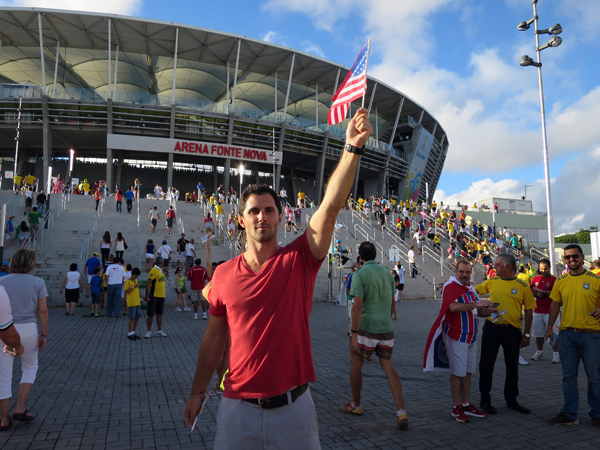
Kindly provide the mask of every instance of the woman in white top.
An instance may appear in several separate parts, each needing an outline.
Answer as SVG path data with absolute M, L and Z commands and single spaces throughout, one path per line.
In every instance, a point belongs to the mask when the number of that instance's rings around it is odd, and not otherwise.
M 83 291 L 81 278 L 79 272 L 77 271 L 78 267 L 76 263 L 72 263 L 70 266 L 70 271 L 66 275 L 61 286 L 59 293 L 62 293 L 63 289 L 65 289 L 65 293 L 66 315 L 74 316 L 75 304 L 79 302 L 79 296 Z
M 19 333 L 24 352 L 21 356 L 21 376 L 18 399 L 11 420 L 26 421 L 34 420 L 35 416 L 29 413 L 25 407 L 26 400 L 36 378 L 38 367 L 38 353 L 45 349 L 48 330 L 48 323 L 47 292 L 45 283 L 42 278 L 33 276 L 29 273 L 36 267 L 35 263 L 36 253 L 30 249 L 18 249 L 11 258 L 9 268 L 10 274 L 0 278 L 0 286 L 3 286 L 10 301 L 15 329 Z M 0 353 L 0 401 L 6 406 L 12 395 L 12 379 L 14 358 L 8 354 Z M 38 334 L 38 321 L 41 328 L 41 335 Z
M 109 231 L 106 231 L 103 236 L 100 242 L 100 246 L 102 262 L 102 267 L 106 267 L 106 262 L 110 253 L 110 249 L 112 245 L 112 240 Z
M 118 232 L 117 235 L 114 246 L 115 254 L 115 256 L 122 259 L 125 250 L 125 246 L 127 245 L 126 241 L 123 236 L 121 232 Z
M 30 231 L 28 225 L 27 227 L 27 222 L 23 221 L 22 221 L 19 228 L 19 234 L 20 248 L 24 248 L 28 246 L 30 235 Z

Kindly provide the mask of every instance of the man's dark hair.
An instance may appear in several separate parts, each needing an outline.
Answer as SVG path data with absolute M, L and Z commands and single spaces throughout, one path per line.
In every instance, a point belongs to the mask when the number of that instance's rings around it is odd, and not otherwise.
M 538 268 L 540 264 L 545 264 L 549 267 L 551 267 L 551 264 L 549 260 L 544 258 L 539 261 L 538 266 Z
M 250 185 L 245 188 L 241 195 L 238 210 L 240 215 L 243 215 L 248 199 L 253 195 L 260 195 L 267 194 L 271 195 L 278 210 L 278 214 L 282 214 L 282 208 L 281 203 L 278 199 L 277 193 L 274 190 L 267 186 L 253 184 L 255 185 Z
M 358 250 L 359 256 L 365 261 L 371 261 L 376 259 L 377 253 L 375 247 L 372 242 L 366 241 L 362 243 L 361 243 Z
M 131 271 L 132 270 L 132 266 L 131 264 L 127 264 L 126 269 L 127 271 Z
M 95 274 L 95 275 L 100 273 L 100 267 L 97 267 L 93 269 L 93 274 Z
M 579 254 L 582 255 L 583 255 L 583 253 L 582 249 L 579 245 L 575 244 L 568 244 L 564 249 L 564 251 L 568 250 L 577 249 Z
M 519 272 L 521 273 L 525 273 L 526 270 L 524 266 L 520 266 L 519 268 Z
M 455 270 L 458 270 L 459 265 L 464 264 L 462 265 L 467 265 L 472 268 L 472 266 L 470 262 L 464 259 L 459 259 L 461 260 L 458 260 L 455 266 Z
M 194 262 L 195 264 L 196 265 L 200 265 L 202 261 L 200 258 L 196 258 Z
M 72 263 L 70 266 L 70 271 L 76 271 L 77 269 L 77 265 L 76 263 Z
M 140 269 L 136 267 L 131 270 L 131 275 L 138 275 L 138 277 L 141 273 Z

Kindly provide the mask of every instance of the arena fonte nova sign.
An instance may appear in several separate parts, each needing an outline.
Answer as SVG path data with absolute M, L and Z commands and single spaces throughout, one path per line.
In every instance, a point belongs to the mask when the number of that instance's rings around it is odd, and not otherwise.
M 269 150 L 211 142 L 141 136 L 137 136 L 116 134 L 107 134 L 107 149 L 163 153 L 186 154 L 201 157 L 212 157 L 229 158 L 242 161 L 252 161 L 273 164 L 273 159 L 275 156 L 275 164 L 282 165 L 282 152 L 273 152 Z

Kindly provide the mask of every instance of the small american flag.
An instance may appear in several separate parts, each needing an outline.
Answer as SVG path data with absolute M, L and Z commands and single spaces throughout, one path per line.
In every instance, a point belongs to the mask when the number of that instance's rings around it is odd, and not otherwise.
M 367 85 L 366 79 L 367 73 L 367 67 L 369 52 L 369 46 L 367 42 L 362 48 L 354 64 L 340 86 L 338 90 L 332 99 L 332 104 L 328 116 L 328 121 L 329 125 L 334 125 L 341 122 L 345 119 L 351 102 L 361 97 L 366 93 Z

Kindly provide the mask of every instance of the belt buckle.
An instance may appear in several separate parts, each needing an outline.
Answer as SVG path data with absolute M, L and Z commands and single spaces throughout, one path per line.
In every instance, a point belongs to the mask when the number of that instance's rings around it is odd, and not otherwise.
M 268 409 L 269 408 L 270 400 L 269 398 L 259 398 L 258 400 L 257 398 L 258 404 L 259 406 L 264 409 Z

